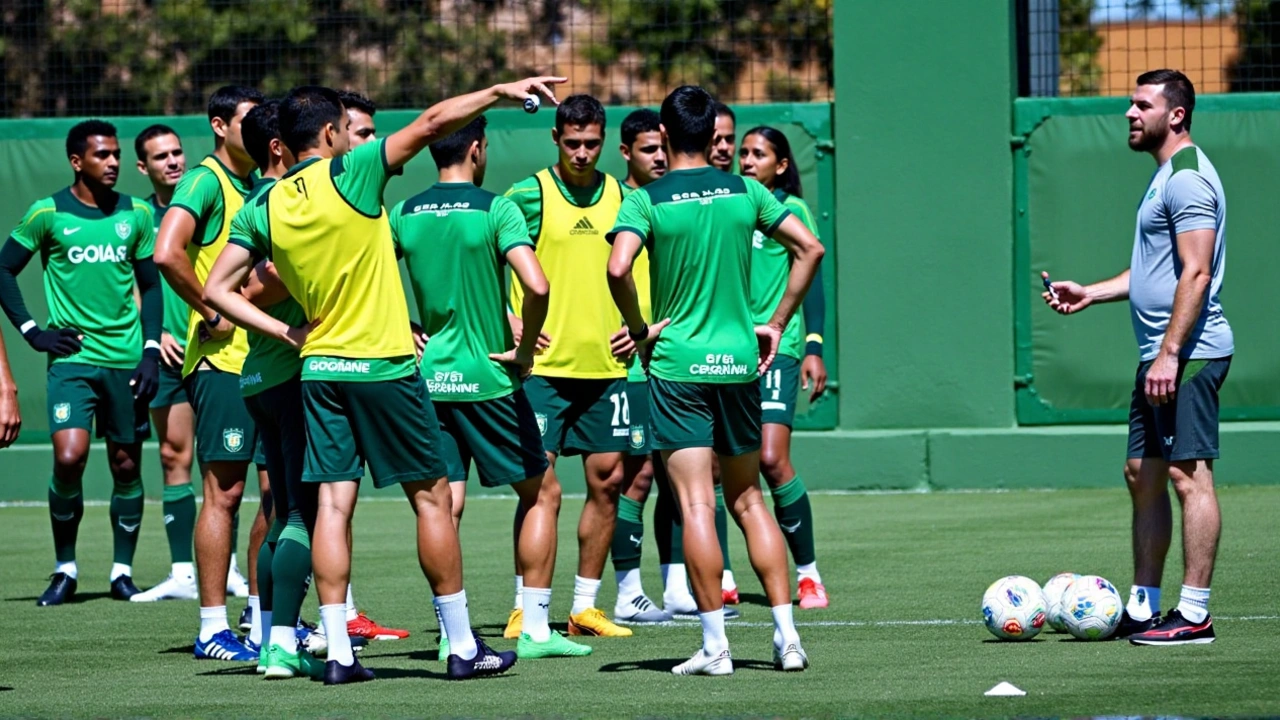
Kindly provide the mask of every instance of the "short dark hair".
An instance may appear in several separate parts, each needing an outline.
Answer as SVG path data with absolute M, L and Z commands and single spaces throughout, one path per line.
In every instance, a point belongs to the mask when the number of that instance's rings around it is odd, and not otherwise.
M 442 169 L 459 164 L 466 160 L 468 151 L 473 142 L 483 141 L 487 124 L 487 118 L 482 114 L 474 119 L 464 127 L 429 146 L 430 153 L 438 169 Z
M 280 103 L 278 121 L 280 136 L 286 146 L 296 157 L 306 150 L 317 146 L 319 133 L 329 123 L 341 129 L 344 110 L 338 91 L 322 86 L 301 86 L 291 90 Z
M 717 117 L 722 116 L 726 116 L 732 120 L 736 125 L 736 116 L 733 110 L 727 105 L 719 101 L 715 101 L 714 104 L 716 115 Z
M 661 117 L 657 111 L 645 108 L 633 111 L 625 118 L 621 127 L 621 139 L 623 144 L 629 147 L 634 144 L 638 135 L 647 132 L 656 132 L 660 131 Z
M 76 124 L 69 130 L 66 140 L 66 150 L 68 158 L 74 155 L 81 156 L 86 152 L 89 138 L 94 136 L 117 137 L 118 133 L 114 125 L 106 121 L 95 119 L 90 119 Z
M 665 128 L 670 152 L 685 154 L 704 154 L 714 138 L 716 113 L 714 98 L 704 89 L 697 86 L 684 85 L 671 92 L 663 101 L 660 113 L 662 123 Z
M 158 123 L 149 126 L 140 132 L 135 139 L 135 151 L 139 160 L 146 160 L 145 144 L 152 139 L 166 135 L 173 135 L 181 140 L 177 132 L 168 125 Z
M 605 110 L 602 104 L 593 96 L 586 94 L 575 94 L 564 99 L 556 109 L 555 128 L 558 132 L 563 132 L 566 125 L 585 126 L 596 124 L 600 125 L 603 133 L 606 120 Z
M 225 122 L 230 123 L 240 104 L 247 102 L 262 103 L 265 98 L 261 92 L 253 88 L 235 85 L 228 85 L 219 88 L 210 96 L 207 109 L 209 121 L 219 117 Z
M 1185 108 L 1185 118 L 1182 125 L 1185 130 L 1190 130 L 1195 103 L 1195 91 L 1192 82 L 1180 71 L 1169 69 L 1158 69 L 1141 74 L 1137 79 L 1137 85 L 1163 85 L 1162 94 L 1171 109 L 1177 107 Z
M 339 90 L 338 94 L 345 109 L 355 109 L 372 117 L 376 114 L 377 108 L 376 104 L 368 97 L 358 92 L 351 90 Z
M 786 160 L 788 165 L 785 172 L 776 176 L 774 184 L 776 189 L 782 190 L 789 195 L 802 197 L 802 186 L 798 167 L 788 139 L 784 133 L 770 126 L 757 126 L 749 130 L 743 135 L 744 139 L 753 135 L 760 135 L 770 144 L 778 160 Z
M 280 137 L 278 119 L 280 101 L 272 99 L 260 104 L 251 109 L 244 118 L 242 125 L 242 137 L 246 151 L 263 172 L 270 167 L 271 162 L 270 141 Z

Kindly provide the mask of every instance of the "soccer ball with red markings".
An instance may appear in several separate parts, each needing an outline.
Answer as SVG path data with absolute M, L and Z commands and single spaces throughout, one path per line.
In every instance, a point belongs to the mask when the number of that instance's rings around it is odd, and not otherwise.
M 1114 633 L 1122 618 L 1125 603 L 1113 584 L 1100 576 L 1086 575 L 1076 580 L 1062 596 L 1062 611 L 1067 631 L 1073 636 L 1082 640 L 1104 640 Z
M 1032 639 L 1042 630 L 1047 620 L 1047 605 L 1041 587 L 1033 580 L 1024 576 L 1008 576 L 993 583 L 984 594 L 982 602 L 983 623 L 991 633 L 1000 639 L 1019 641 Z

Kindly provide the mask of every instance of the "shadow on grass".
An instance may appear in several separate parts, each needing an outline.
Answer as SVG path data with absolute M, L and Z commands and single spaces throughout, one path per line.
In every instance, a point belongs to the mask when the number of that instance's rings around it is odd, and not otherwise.
M 65 603 L 69 605 L 78 604 L 111 597 L 110 592 L 77 592 L 72 598 Z M 6 597 L 5 602 L 28 602 L 35 603 L 39 598 L 39 596 Z
M 1006 645 L 1014 646 L 1017 645 L 1023 645 L 1042 642 L 1048 639 L 1041 637 L 1037 637 L 1027 640 L 1007 640 L 993 637 L 983 640 L 983 644 Z
M 754 605 L 767 608 L 771 607 L 766 596 L 758 593 L 739 593 L 740 603 L 746 605 Z
M 256 666 L 250 663 L 243 663 L 199 673 L 196 675 L 200 677 L 215 677 L 228 676 L 237 677 L 246 676 L 253 677 L 257 675 Z
M 0 692 L 14 691 L 13 687 L 4 686 L 0 686 Z
M 654 659 L 635 661 L 626 661 L 607 664 L 600 667 L 599 672 L 606 673 L 645 671 L 671 674 L 672 669 L 689 658 L 672 658 L 670 659 Z M 741 670 L 767 670 L 771 672 L 775 671 L 774 665 L 770 662 L 755 660 L 734 658 L 733 665 L 735 672 Z
M 182 646 L 157 651 L 157 654 L 181 654 L 194 655 L 194 644 Z

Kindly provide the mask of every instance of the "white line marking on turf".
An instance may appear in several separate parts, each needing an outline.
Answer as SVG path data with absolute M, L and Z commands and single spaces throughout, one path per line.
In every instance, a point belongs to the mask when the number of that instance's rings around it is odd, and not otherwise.
M 866 628 L 914 626 L 958 626 L 981 625 L 983 621 L 963 619 L 928 619 L 922 620 L 843 621 L 795 621 L 796 627 L 825 627 Z M 1280 615 L 1256 615 L 1254 616 L 1215 616 L 1214 620 L 1231 622 L 1252 621 L 1280 621 Z M 691 626 L 698 623 L 697 618 L 679 618 L 665 623 L 645 624 L 644 627 L 682 627 Z M 725 623 L 743 627 L 773 627 L 773 622 L 744 621 L 735 619 L 727 619 Z

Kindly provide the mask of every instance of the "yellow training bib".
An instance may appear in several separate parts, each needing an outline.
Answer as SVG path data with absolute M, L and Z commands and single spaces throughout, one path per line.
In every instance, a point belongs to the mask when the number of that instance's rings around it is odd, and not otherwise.
M 196 311 L 190 310 L 184 364 L 182 373 L 184 378 L 195 370 L 203 359 L 214 367 L 225 372 L 240 374 L 248 350 L 248 341 L 246 332 L 238 326 L 227 339 L 199 342 L 198 329 L 202 319 Z M 202 285 L 206 282 L 210 269 L 227 243 L 232 220 L 243 204 L 243 198 L 221 164 L 212 156 L 208 156 L 199 165 L 211 170 L 220 187 L 223 203 L 221 226 L 215 239 L 207 245 L 201 245 L 193 240 L 187 247 L 187 252 L 197 278 Z

